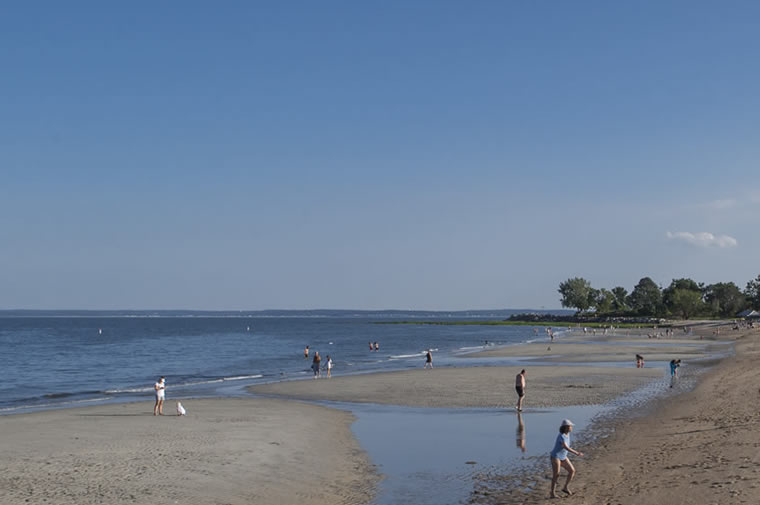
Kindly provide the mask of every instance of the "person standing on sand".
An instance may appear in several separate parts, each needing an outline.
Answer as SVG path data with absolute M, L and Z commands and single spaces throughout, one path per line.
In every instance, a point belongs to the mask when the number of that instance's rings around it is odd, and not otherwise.
M 525 395 L 526 379 L 526 370 L 523 369 L 516 377 L 515 388 L 518 396 L 518 400 L 516 408 L 518 412 L 522 412 L 522 405 L 523 399 Z
M 314 379 L 317 379 L 320 375 L 320 370 L 321 358 L 318 351 L 315 351 L 312 364 L 312 369 L 314 373 Z
M 431 350 L 428 350 L 426 354 L 426 360 L 425 364 L 423 368 L 427 368 L 428 366 L 428 364 L 431 369 L 433 368 L 432 355 Z
M 642 355 L 638 354 L 636 354 L 636 364 L 637 368 L 643 368 L 644 366 L 644 359 Z
M 671 382 L 670 387 L 672 388 L 675 381 L 678 377 L 678 369 L 680 366 L 681 360 L 679 359 L 675 359 L 670 361 Z
M 573 495 L 572 491 L 568 487 L 575 474 L 575 469 L 568 457 L 568 452 L 578 456 L 583 456 L 582 452 L 576 451 L 570 448 L 570 439 L 569 435 L 574 425 L 569 419 L 563 420 L 559 429 L 559 434 L 555 442 L 555 445 L 550 456 L 552 471 L 552 476 L 550 498 L 560 498 L 556 493 L 556 487 L 560 474 L 561 468 L 565 468 L 568 474 L 565 484 L 562 491 L 569 495 Z
M 154 385 L 155 395 L 154 416 L 159 415 L 163 415 L 163 406 L 165 399 L 165 378 L 163 375 Z
M 332 360 L 330 356 L 328 355 L 326 359 L 326 363 L 325 367 L 327 371 L 327 378 L 331 378 L 331 370 L 333 366 Z

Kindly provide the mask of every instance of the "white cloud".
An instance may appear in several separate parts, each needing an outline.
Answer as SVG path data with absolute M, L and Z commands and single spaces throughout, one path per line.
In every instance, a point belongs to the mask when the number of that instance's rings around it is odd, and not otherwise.
M 712 201 L 707 204 L 709 208 L 715 209 L 717 210 L 730 208 L 736 206 L 738 202 L 734 199 L 718 199 Z
M 709 247 L 713 246 L 721 248 L 737 247 L 738 243 L 736 239 L 730 236 L 724 235 L 715 235 L 709 232 L 699 232 L 695 233 L 687 232 L 672 232 L 668 231 L 666 235 L 668 239 L 682 241 L 694 246 L 703 247 Z

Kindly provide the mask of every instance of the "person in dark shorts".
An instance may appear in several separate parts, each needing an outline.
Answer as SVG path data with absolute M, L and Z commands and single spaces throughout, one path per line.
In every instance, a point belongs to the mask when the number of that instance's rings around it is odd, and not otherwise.
M 522 412 L 522 407 L 523 399 L 525 395 L 526 380 L 525 378 L 526 374 L 526 370 L 523 369 L 516 377 L 515 387 L 518 397 L 517 407 L 518 412 Z
M 428 366 L 432 369 L 433 368 L 432 355 L 431 350 L 428 350 L 426 354 L 426 360 L 425 364 L 423 368 L 427 368 Z

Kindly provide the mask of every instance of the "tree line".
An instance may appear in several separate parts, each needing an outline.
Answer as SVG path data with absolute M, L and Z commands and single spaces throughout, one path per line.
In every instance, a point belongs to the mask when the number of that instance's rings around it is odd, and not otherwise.
M 619 286 L 610 289 L 594 289 L 589 281 L 581 277 L 572 278 L 560 283 L 559 290 L 562 306 L 576 309 L 581 313 L 593 311 L 596 315 L 615 316 L 678 317 L 685 319 L 696 317 L 715 317 L 730 318 L 746 309 L 760 310 L 760 274 L 754 279 L 749 281 L 743 291 L 734 282 L 723 282 L 706 285 L 687 278 L 673 279 L 669 286 L 663 289 L 649 277 L 642 278 L 630 293 L 623 287 Z

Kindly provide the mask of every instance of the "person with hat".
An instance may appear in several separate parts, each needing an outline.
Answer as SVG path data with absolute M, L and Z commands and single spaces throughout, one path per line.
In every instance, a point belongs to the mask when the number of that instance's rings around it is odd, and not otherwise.
M 560 497 L 556 493 L 556 487 L 560 474 L 561 468 L 565 468 L 568 474 L 565 484 L 562 491 L 569 495 L 573 494 L 568 487 L 575 474 L 575 469 L 568 457 L 568 452 L 578 456 L 583 456 L 583 453 L 570 448 L 570 439 L 569 435 L 574 425 L 569 419 L 564 419 L 561 424 L 555 444 L 550 456 L 552 471 L 551 493 L 549 498 L 556 498 Z

